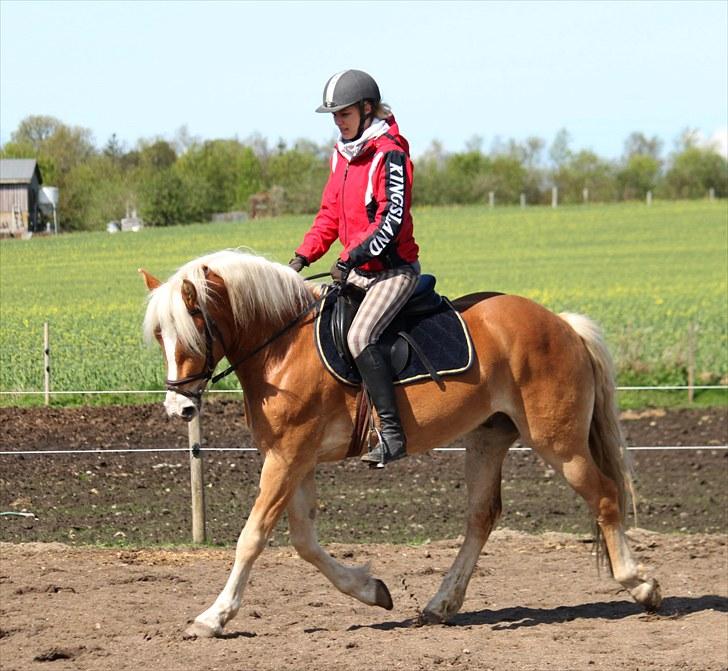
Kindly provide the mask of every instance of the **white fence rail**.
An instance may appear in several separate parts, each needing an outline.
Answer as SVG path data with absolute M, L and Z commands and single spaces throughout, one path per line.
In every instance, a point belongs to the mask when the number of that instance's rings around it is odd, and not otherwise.
M 206 516 L 204 483 L 203 452 L 255 452 L 256 448 L 228 448 L 202 447 L 199 416 L 189 424 L 188 448 L 137 448 L 82 449 L 6 450 L 0 450 L 0 456 L 54 456 L 78 454 L 114 454 L 188 452 L 190 461 L 191 525 L 192 539 L 193 543 L 204 543 L 206 539 Z M 153 395 L 164 394 L 167 390 L 72 390 L 54 391 L 49 388 L 49 381 L 46 377 L 46 388 L 41 391 L 0 391 L 1 396 L 14 396 L 44 395 L 45 405 L 49 405 L 51 396 L 74 395 Z M 670 386 L 648 386 L 618 387 L 618 391 L 688 391 L 688 398 L 692 401 L 694 391 L 700 389 L 727 390 L 728 385 L 672 385 Z M 679 451 L 728 450 L 728 445 L 703 445 L 699 446 L 627 446 L 629 451 Z M 242 394 L 242 389 L 232 390 L 208 390 L 208 393 Z M 451 447 L 435 448 L 435 451 L 446 452 L 464 451 L 465 448 Z M 515 452 L 531 451 L 529 447 L 515 446 L 509 449 Z
M 166 390 L 122 390 L 34 390 L 0 391 L 0 395 L 7 396 L 44 396 L 48 394 L 52 396 L 73 395 L 157 395 L 166 394 Z M 657 386 L 616 386 L 617 391 L 664 391 L 715 390 L 728 390 L 728 385 L 661 385 Z M 242 389 L 207 389 L 205 394 L 242 394 Z

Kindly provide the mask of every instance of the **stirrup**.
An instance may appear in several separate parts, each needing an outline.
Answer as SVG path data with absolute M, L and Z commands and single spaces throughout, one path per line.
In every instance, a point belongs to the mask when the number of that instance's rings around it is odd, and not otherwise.
M 366 453 L 361 456 L 360 460 L 368 464 L 370 468 L 383 468 L 386 464 L 403 458 L 407 456 L 405 444 L 403 440 L 403 449 L 394 455 L 390 451 L 384 438 L 382 433 L 378 428 L 374 427 L 377 438 L 377 445 Z

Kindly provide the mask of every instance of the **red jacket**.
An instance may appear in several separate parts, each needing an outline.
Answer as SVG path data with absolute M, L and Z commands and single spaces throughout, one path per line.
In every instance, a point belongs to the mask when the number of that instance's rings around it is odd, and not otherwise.
M 387 120 L 389 127 L 386 133 L 367 142 L 356 156 L 349 162 L 336 146 L 331 161 L 331 172 L 323 193 L 320 209 L 296 253 L 312 263 L 325 254 L 338 237 L 344 247 L 341 259 L 352 267 L 358 267 L 367 272 L 374 272 L 415 262 L 418 258 L 418 248 L 413 235 L 413 223 L 410 211 L 413 170 L 407 141 L 400 134 L 393 116 Z

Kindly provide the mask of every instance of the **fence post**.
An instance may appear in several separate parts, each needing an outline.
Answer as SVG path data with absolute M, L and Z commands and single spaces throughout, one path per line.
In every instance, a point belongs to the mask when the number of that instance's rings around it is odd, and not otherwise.
M 646 202 L 647 206 L 651 206 L 652 204 L 652 191 L 648 191 L 646 195 Z
M 489 193 L 489 207 L 492 209 L 494 206 L 494 193 L 495 192 L 491 191 Z
M 552 205 L 551 203 L 552 208 L 556 208 L 558 205 L 558 188 L 559 187 L 556 186 L 552 187 Z
M 587 204 L 589 200 L 589 189 L 585 187 L 583 190 L 583 200 L 584 204 Z
M 692 404 L 694 399 L 695 367 L 696 333 L 696 327 L 694 322 L 690 322 L 688 329 L 688 341 L 687 364 L 688 390 L 688 402 Z
M 201 437 L 200 418 L 199 413 L 188 423 L 188 436 L 190 452 L 190 473 L 192 520 L 192 538 L 194 543 L 204 543 L 206 539 L 206 520 L 203 464 L 201 448 Z
M 43 347 L 44 359 L 44 398 L 45 406 L 49 406 L 50 402 L 50 356 L 49 333 L 49 326 L 48 322 L 44 322 L 44 329 L 43 333 L 44 341 Z
M 714 187 L 711 187 L 709 188 L 708 197 L 710 201 L 714 201 L 715 199 L 715 191 Z
M 521 193 L 520 196 L 520 204 L 521 208 L 525 208 L 526 206 L 526 195 L 525 193 Z

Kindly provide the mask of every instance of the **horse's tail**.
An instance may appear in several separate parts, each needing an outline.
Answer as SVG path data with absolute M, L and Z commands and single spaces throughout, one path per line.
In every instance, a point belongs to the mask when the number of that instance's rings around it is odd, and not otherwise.
M 569 324 L 581 338 L 590 356 L 595 379 L 595 400 L 589 436 L 589 446 L 592 456 L 602 473 L 613 481 L 617 488 L 621 519 L 624 520 L 628 498 L 632 498 L 633 512 L 636 518 L 634 490 L 631 465 L 626 451 L 624 439 L 618 417 L 614 364 L 601 330 L 597 324 L 587 317 L 571 313 L 563 313 L 558 315 Z

